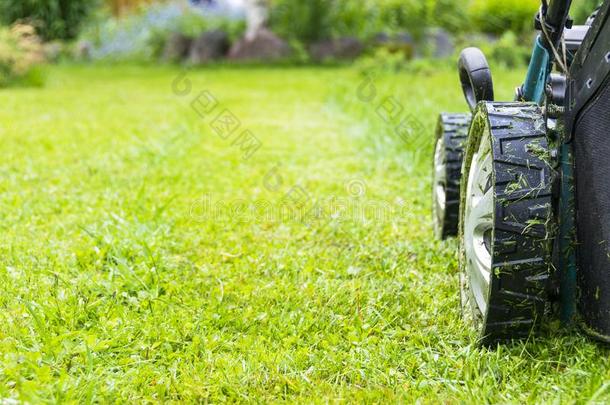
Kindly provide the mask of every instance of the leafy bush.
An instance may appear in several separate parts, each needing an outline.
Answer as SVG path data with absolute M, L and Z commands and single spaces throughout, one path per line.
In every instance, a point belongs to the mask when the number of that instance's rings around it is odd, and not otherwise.
M 453 32 L 461 32 L 469 27 L 467 9 L 462 1 L 455 0 L 310 0 L 306 2 L 301 0 L 273 0 L 271 11 L 271 26 L 274 31 L 286 38 L 299 40 L 307 44 L 320 40 L 341 36 L 355 36 L 365 40 L 380 32 L 388 33 L 409 32 L 416 38 L 421 37 L 427 27 L 439 26 Z
M 11 24 L 19 21 L 28 23 L 36 27 L 37 31 L 42 38 L 46 40 L 57 39 L 71 39 L 76 37 L 83 23 L 93 9 L 98 4 L 98 0 L 0 0 L 0 18 L 2 23 L 7 24 Z
M 464 6 L 464 1 L 456 0 L 432 0 L 427 2 L 428 6 L 429 20 L 432 24 L 446 29 L 452 32 L 461 32 L 470 28 L 467 11 L 467 7 Z
M 403 0 L 379 0 L 379 26 L 382 31 L 387 32 L 407 31 L 416 36 L 420 36 L 423 31 L 428 24 L 427 4 L 423 1 Z
M 407 31 L 417 37 L 421 36 L 426 27 L 435 26 L 443 27 L 445 29 L 454 32 L 462 31 L 468 27 L 468 17 L 463 2 L 456 0 L 379 0 L 378 3 L 380 9 L 379 28 L 384 32 Z
M 460 50 L 466 47 L 474 46 L 480 48 L 484 53 L 492 67 L 515 68 L 521 68 L 527 66 L 531 55 L 533 40 L 531 36 L 526 40 L 511 31 L 507 31 L 498 38 L 487 34 L 471 34 L 466 37 L 459 40 L 456 49 Z
M 472 0 L 469 9 L 470 15 L 475 28 L 487 33 L 501 34 L 507 31 L 513 31 L 518 35 L 524 32 L 532 30 L 535 13 L 540 7 L 540 0 Z
M 273 30 L 281 36 L 288 39 L 295 39 L 307 43 L 311 43 L 323 38 L 330 37 L 332 29 L 332 2 L 327 0 L 310 0 L 306 2 L 291 0 L 278 0 L 273 3 L 270 14 L 270 24 Z
M 271 3 L 270 24 L 274 32 L 287 39 L 299 41 L 308 44 L 324 39 L 341 36 L 349 36 L 366 37 L 371 35 L 375 32 L 374 6 L 376 2 L 368 0 L 276 0 Z
M 374 18 L 377 0 L 341 0 L 335 2 L 331 10 L 331 36 L 335 37 L 340 36 L 351 36 L 363 38 L 367 38 L 374 35 L 377 28 L 377 23 Z
M 492 60 L 498 64 L 508 68 L 516 68 L 526 66 L 531 55 L 531 47 L 523 46 L 520 42 L 516 34 L 511 31 L 507 31 L 502 36 L 498 42 L 490 46 L 490 50 L 488 54 Z
M 16 24 L 11 27 L 0 27 L 0 87 L 4 87 L 12 84 L 17 84 L 42 85 L 43 79 L 40 66 L 44 61 L 43 51 L 40 39 L 36 36 L 34 28 L 28 25 L 22 24 Z

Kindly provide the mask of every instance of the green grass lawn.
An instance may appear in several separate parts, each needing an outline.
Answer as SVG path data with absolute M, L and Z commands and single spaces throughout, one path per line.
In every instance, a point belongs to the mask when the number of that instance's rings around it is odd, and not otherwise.
M 354 70 L 345 68 L 307 69 L 222 68 L 189 72 L 186 79 L 169 67 L 53 67 L 46 88 L 0 90 L 0 140 L 2 147 L 0 206 L 0 403 L 11 398 L 32 402 L 235 401 L 270 402 L 385 401 L 466 402 L 584 401 L 603 402 L 610 397 L 610 351 L 575 332 L 547 332 L 545 336 L 491 350 L 475 347 L 473 335 L 460 320 L 455 242 L 435 242 L 430 225 L 430 171 L 433 130 L 437 112 L 465 110 L 455 73 L 383 76 L 375 79 L 375 96 Z M 502 97 L 509 100 L 522 72 L 503 73 L 496 79 Z M 404 118 L 403 133 L 403 140 L 393 130 Z M 227 109 L 232 120 L 213 120 Z M 249 149 L 244 141 L 257 139 L 258 147 Z

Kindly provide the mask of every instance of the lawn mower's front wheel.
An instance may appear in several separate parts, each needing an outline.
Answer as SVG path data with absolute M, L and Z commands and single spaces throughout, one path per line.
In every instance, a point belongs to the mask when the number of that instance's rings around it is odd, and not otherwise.
M 550 269 L 553 227 L 551 177 L 545 120 L 539 107 L 533 104 L 480 102 L 474 113 L 464 157 L 464 173 L 461 184 L 460 235 L 460 278 L 463 316 L 476 329 L 482 345 L 526 336 L 544 315 L 547 304 L 546 292 Z
M 434 156 L 433 181 L 433 221 L 435 236 L 440 240 L 457 235 L 459 219 L 459 202 L 461 173 L 463 158 L 463 152 L 469 129 L 471 114 L 444 114 L 439 115 L 436 131 L 436 143 Z

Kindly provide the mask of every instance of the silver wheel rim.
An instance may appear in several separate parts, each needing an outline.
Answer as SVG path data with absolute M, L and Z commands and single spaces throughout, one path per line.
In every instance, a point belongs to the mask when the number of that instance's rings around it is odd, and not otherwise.
M 468 183 L 466 192 L 464 224 L 464 243 L 466 271 L 470 291 L 481 314 L 485 314 L 487 309 L 490 287 L 492 258 L 491 253 L 491 242 L 493 226 L 494 192 L 492 177 L 493 165 L 489 132 L 487 127 L 483 134 L 478 150 L 473 156 L 468 176 Z
M 435 232 L 438 236 L 441 234 L 444 222 L 442 217 L 446 207 L 446 161 L 444 140 L 442 136 L 438 140 L 436 146 L 434 160 L 434 188 L 433 186 L 434 201 L 433 205 L 434 209 L 434 217 L 435 219 L 434 224 Z

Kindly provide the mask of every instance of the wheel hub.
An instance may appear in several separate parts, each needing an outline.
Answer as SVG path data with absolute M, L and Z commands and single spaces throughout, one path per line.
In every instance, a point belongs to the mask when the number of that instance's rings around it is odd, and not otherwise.
M 492 260 L 491 251 L 491 241 L 493 225 L 494 191 L 492 184 L 492 178 L 493 164 L 489 137 L 483 136 L 478 152 L 474 154 L 470 170 L 465 204 L 464 241 L 466 260 L 466 268 L 471 290 L 481 313 L 485 313 L 488 303 L 488 297 L 490 285 Z
M 437 219 L 435 222 L 435 230 L 437 234 L 440 232 L 439 228 L 443 222 L 442 214 L 446 209 L 446 194 L 447 172 L 445 150 L 444 139 L 442 137 L 438 139 L 435 152 L 434 163 L 434 194 L 435 192 L 434 205 L 435 215 Z

